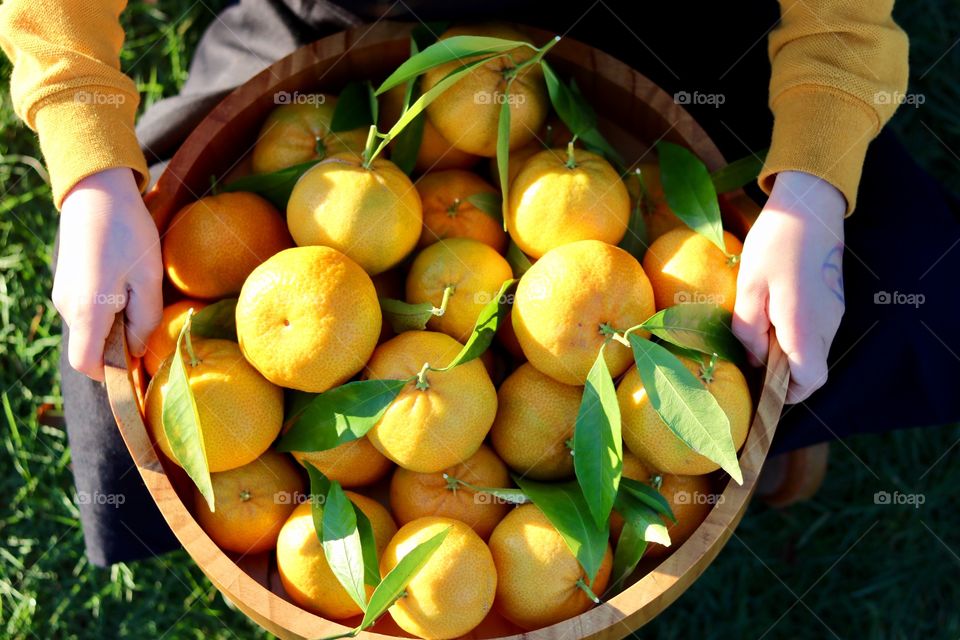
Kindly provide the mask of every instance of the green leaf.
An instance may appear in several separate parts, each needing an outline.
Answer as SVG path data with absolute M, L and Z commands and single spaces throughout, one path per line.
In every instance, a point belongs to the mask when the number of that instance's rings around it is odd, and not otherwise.
M 413 174 L 422 141 L 425 124 L 425 114 L 420 114 L 409 123 L 396 137 L 390 151 L 390 160 L 408 175 Z
M 407 383 L 403 380 L 365 380 L 351 382 L 317 395 L 300 413 L 287 432 L 281 436 L 276 446 L 278 451 L 318 451 L 327 450 L 362 437 L 379 421 L 385 411 Z
M 620 584 L 634 572 L 647 547 L 647 542 L 655 542 L 669 547 L 671 543 L 667 528 L 658 512 L 629 492 L 622 492 L 617 497 L 616 508 L 625 521 L 614 556 L 611 578 L 611 589 L 619 588 Z
M 383 138 L 381 145 L 385 145 L 397 136 L 417 117 L 422 113 L 431 102 L 475 68 L 491 59 L 487 57 L 469 63 L 450 73 L 434 86 L 420 96 L 400 117 Z
M 184 344 L 189 345 L 192 315 L 188 313 L 178 338 L 174 357 L 171 363 L 161 409 L 161 417 L 164 431 L 176 460 L 193 481 L 211 511 L 215 511 L 215 500 L 199 415 L 184 360 Z
M 377 121 L 377 102 L 371 84 L 367 81 L 355 81 L 347 84 L 339 94 L 330 125 L 330 131 L 339 132 L 362 128 L 367 129 Z
M 630 496 L 646 505 L 657 513 L 668 518 L 674 522 L 677 522 L 669 503 L 661 493 L 648 484 L 630 478 L 624 477 L 621 481 L 617 499 L 620 500 L 622 496 L 625 501 Z
M 757 180 L 764 164 L 768 149 L 764 149 L 758 153 L 749 155 L 733 162 L 711 174 L 711 180 L 717 193 L 729 193 Z
M 406 331 L 425 329 L 428 322 L 433 316 L 434 305 L 428 302 L 414 304 L 399 300 L 388 298 L 380 298 L 379 302 L 385 318 L 396 333 L 402 333 Z
M 323 507 L 321 541 L 327 563 L 340 584 L 362 611 L 366 608 L 365 572 L 363 551 L 354 508 L 338 482 L 332 482 Z
M 462 485 L 475 493 L 482 493 L 487 494 L 507 503 L 519 505 L 531 502 L 530 498 L 520 489 L 513 488 L 487 487 L 477 486 L 443 472 L 443 478 L 447 481 L 449 486 L 455 488 Z
M 483 36 L 454 36 L 434 43 L 404 62 L 383 82 L 375 93 L 379 95 L 404 82 L 417 77 L 432 68 L 453 61 L 461 60 L 479 55 L 500 54 L 521 47 L 536 48 L 530 43 Z
M 493 192 L 483 192 L 470 195 L 466 199 L 466 201 L 498 222 L 502 222 L 502 218 L 503 200 L 500 194 Z
M 311 513 L 316 535 L 318 539 L 322 543 L 323 520 L 324 504 L 326 497 L 330 490 L 331 483 L 325 475 L 310 462 L 306 462 L 305 466 L 308 472 L 310 484 L 310 495 Z
M 621 417 L 614 384 L 604 357 L 604 347 L 601 348 L 595 361 L 588 374 L 574 428 L 574 462 L 576 477 L 584 494 L 591 497 L 586 503 L 598 526 L 608 521 L 619 486 L 622 469 L 622 450 Z
M 507 292 L 517 281 L 513 279 L 509 279 L 502 284 L 494 299 L 490 300 L 482 309 L 475 323 L 474 328 L 464 346 L 458 354 L 448 365 L 436 371 L 445 371 L 480 357 L 487 349 L 493 341 L 500 323 L 510 307 Z
M 517 246 L 515 242 L 511 239 L 509 243 L 505 257 L 510 266 L 515 277 L 519 278 L 527 272 L 532 267 L 532 263 L 527 255 Z
M 624 173 L 626 165 L 622 155 L 609 143 L 597 128 L 584 132 L 579 138 L 580 141 L 588 150 L 601 155 L 611 163 L 621 174 Z
M 402 557 L 394 568 L 384 577 L 371 596 L 362 620 L 357 629 L 358 632 L 370 626 L 386 612 L 403 593 L 410 581 L 429 560 L 445 539 L 451 529 L 447 528 L 420 544 Z
M 268 200 L 281 211 L 285 210 L 291 193 L 296 183 L 305 172 L 317 164 L 319 160 L 313 160 L 273 172 L 260 174 L 253 174 L 239 178 L 223 186 L 221 192 L 249 192 L 257 194 Z
M 229 298 L 218 301 L 203 308 L 192 317 L 192 325 L 191 334 L 200 337 L 214 339 L 237 340 L 235 314 L 237 302 L 237 298 Z
M 721 217 L 717 193 L 706 167 L 694 154 L 685 148 L 662 140 L 656 146 L 659 159 L 661 181 L 667 202 L 671 210 L 689 227 L 709 240 L 726 254 Z
M 643 197 L 640 197 L 632 208 L 626 233 L 618 246 L 634 256 L 638 261 L 642 261 L 648 245 L 648 233 L 644 216 Z M 640 176 L 635 176 L 638 181 Z
M 679 347 L 696 351 L 709 355 L 717 354 L 721 358 L 735 362 L 743 362 L 745 358 L 743 346 L 731 331 L 732 314 L 728 310 L 713 304 L 690 303 L 677 305 L 663 309 L 642 323 L 641 327 L 661 339 Z
M 647 502 L 639 498 L 637 494 L 628 491 L 618 496 L 616 507 L 625 521 L 632 521 L 639 527 L 645 541 L 658 543 L 669 547 L 671 543 L 667 527 L 662 518 L 661 514 Z M 650 491 L 657 491 L 649 487 Z
M 498 119 L 498 127 L 496 149 L 497 171 L 502 194 L 501 205 L 501 217 L 504 222 L 504 229 L 506 229 L 506 210 L 509 205 L 509 168 L 511 116 L 509 95 L 512 84 L 512 79 L 507 82 L 504 92 L 504 99 L 501 104 Z
M 557 114 L 570 130 L 574 134 L 579 138 L 585 133 L 596 128 L 597 124 L 597 118 L 596 113 L 580 92 L 567 86 L 557 75 L 546 61 L 542 61 L 541 65 L 550 100 Z
M 602 527 L 598 527 L 579 485 L 574 481 L 562 483 L 540 483 L 514 476 L 514 481 L 520 488 L 543 513 L 560 534 L 571 551 L 577 558 L 589 578 L 588 582 L 592 582 L 601 564 L 607 549 L 609 533 L 609 522 L 604 522 Z
M 673 434 L 692 449 L 718 464 L 736 481 L 742 485 L 743 480 L 731 434 L 729 420 L 713 396 L 689 370 L 672 354 L 662 346 L 630 333 L 629 338 L 640 377 L 652 406 Z
M 364 580 L 366 584 L 376 587 L 380 583 L 379 565 L 377 553 L 377 545 L 373 530 L 372 525 L 364 512 L 355 504 L 352 504 L 360 537 L 362 550 L 364 570 Z
M 646 551 L 648 544 L 644 539 L 642 530 L 632 522 L 625 519 L 614 554 L 609 591 L 618 591 L 622 584 L 636 569 L 640 560 Z

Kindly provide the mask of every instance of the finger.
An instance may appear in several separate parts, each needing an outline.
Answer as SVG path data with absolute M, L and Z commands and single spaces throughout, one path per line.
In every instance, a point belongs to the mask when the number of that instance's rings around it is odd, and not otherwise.
M 94 305 L 84 309 L 72 321 L 68 321 L 69 330 L 68 362 L 76 370 L 99 382 L 104 379 L 103 364 L 103 356 L 105 341 L 113 322 L 114 310 L 106 305 Z
M 764 284 L 741 285 L 738 281 L 738 289 L 732 321 L 732 330 L 734 334 L 743 344 L 747 352 L 749 362 L 754 366 L 759 366 L 766 361 L 768 348 L 770 323 L 767 310 L 768 290 Z
M 154 329 L 159 325 L 162 315 L 162 300 L 161 287 L 159 282 L 154 284 L 141 283 L 130 288 L 125 313 L 127 319 L 126 330 L 128 347 L 132 355 L 136 357 L 142 357 L 146 351 L 146 343 Z

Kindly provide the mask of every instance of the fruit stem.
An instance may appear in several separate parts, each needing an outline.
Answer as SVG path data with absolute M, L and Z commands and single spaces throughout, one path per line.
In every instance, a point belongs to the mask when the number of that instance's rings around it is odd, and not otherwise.
M 314 149 L 317 156 L 321 159 L 325 158 L 327 154 L 327 148 L 325 143 L 322 137 L 318 136 L 315 139 L 315 144 Z
M 659 474 L 657 474 L 650 478 L 650 485 L 659 491 L 662 485 L 663 476 Z
M 602 323 L 599 328 L 601 334 L 626 346 L 629 347 L 631 346 L 627 338 L 627 334 L 630 330 L 626 332 L 619 332 L 607 323 Z
M 457 196 L 452 202 L 447 209 L 447 213 L 452 217 L 456 214 L 459 207 L 461 203 L 461 199 Z
M 430 370 L 430 366 L 429 362 L 423 364 L 421 369 L 418 373 L 416 377 L 416 382 L 415 387 L 419 390 L 427 390 L 429 387 L 429 383 L 426 376 L 427 372 Z
M 431 310 L 432 316 L 441 317 L 445 314 L 451 295 L 455 292 L 455 285 L 447 285 L 444 290 L 440 307 L 436 307 Z
M 577 164 L 575 156 L 575 150 L 574 145 L 575 135 L 574 138 L 569 141 L 567 145 L 567 156 L 566 167 L 571 170 L 576 168 Z
M 363 167 L 369 170 L 377 154 L 374 148 L 374 144 L 377 138 L 377 128 L 375 124 L 370 126 L 368 136 L 363 154 Z
M 705 364 L 701 361 L 700 377 L 707 385 L 713 381 L 715 369 L 718 361 L 718 354 L 712 354 L 709 363 Z
M 521 64 L 520 68 L 524 67 L 530 64 L 534 64 L 539 63 L 549 50 L 558 43 L 562 39 L 558 34 L 554 38 L 537 50 L 537 53 L 527 61 Z
M 576 581 L 576 586 L 585 592 L 586 594 L 594 603 L 599 604 L 600 600 L 595 594 L 587 583 L 581 578 Z
M 740 255 L 734 254 L 727 254 L 727 265 L 731 267 L 735 266 L 739 263 L 740 259 Z

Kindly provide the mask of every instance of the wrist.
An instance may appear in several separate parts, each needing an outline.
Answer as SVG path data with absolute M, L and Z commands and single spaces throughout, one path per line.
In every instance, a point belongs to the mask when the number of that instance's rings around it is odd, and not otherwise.
M 799 171 L 785 171 L 777 175 L 765 209 L 772 209 L 795 215 L 807 219 L 817 219 L 832 226 L 841 224 L 846 212 L 846 199 L 838 189 L 828 182 L 814 175 Z

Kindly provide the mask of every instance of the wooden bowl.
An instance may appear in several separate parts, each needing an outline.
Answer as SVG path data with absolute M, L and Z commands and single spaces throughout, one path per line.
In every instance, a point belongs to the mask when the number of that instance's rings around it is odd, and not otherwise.
M 300 49 L 257 75 L 223 100 L 191 134 L 169 164 L 146 200 L 161 231 L 176 210 L 208 192 L 212 176 L 222 177 L 232 172 L 251 149 L 263 120 L 275 104 L 273 96 L 279 91 L 338 91 L 349 79 L 382 78 L 408 56 L 410 25 L 382 22 L 330 36 Z M 181 469 L 160 459 L 146 430 L 142 412 L 143 380 L 138 363 L 132 361 L 126 348 L 123 321 L 120 313 L 108 339 L 105 354 L 106 385 L 111 406 L 123 438 L 146 485 L 176 537 L 216 587 L 255 622 L 281 638 L 323 638 L 348 632 L 348 628 L 304 610 L 284 598 L 270 554 L 240 558 L 222 551 L 199 526 L 190 512 L 190 487 Z M 649 621 L 682 594 L 716 557 L 744 513 L 766 457 L 784 401 L 788 377 L 787 361 L 774 340 L 752 427 L 740 456 L 744 484 L 727 482 L 719 502 L 693 536 L 619 594 L 578 617 L 524 634 L 527 638 L 549 640 L 622 638 Z M 638 159 L 656 140 L 665 139 L 689 147 L 713 170 L 725 165 L 722 155 L 700 126 L 672 99 L 644 76 L 604 53 L 573 40 L 564 39 L 549 53 L 550 62 L 565 75 L 572 75 L 601 115 L 601 126 L 628 160 Z M 745 233 L 757 207 L 737 194 L 723 199 L 727 227 Z M 531 29 L 527 30 L 537 42 L 545 42 L 551 34 Z M 360 638 L 386 640 L 392 637 L 365 631 Z

